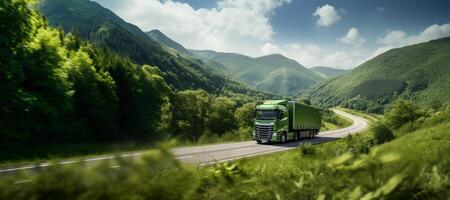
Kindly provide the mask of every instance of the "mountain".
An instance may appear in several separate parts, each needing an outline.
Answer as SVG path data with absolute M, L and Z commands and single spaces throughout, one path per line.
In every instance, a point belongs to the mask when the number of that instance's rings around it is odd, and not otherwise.
M 179 43 L 173 40 L 161 32 L 160 30 L 155 29 L 150 31 L 146 32 L 147 35 L 155 41 L 159 42 L 161 44 L 170 49 L 174 52 L 182 55 L 185 56 L 197 59 L 202 59 Z M 215 61 L 206 59 L 201 60 L 207 65 L 210 66 L 224 74 L 228 74 L 225 67 L 221 64 Z
M 199 57 L 208 60 L 215 61 L 223 65 L 227 71 L 234 75 L 239 80 L 256 89 L 273 93 L 285 95 L 289 95 L 296 94 L 320 81 L 324 80 L 324 78 L 309 70 L 294 60 L 290 59 L 278 54 L 273 54 L 255 58 L 235 53 L 224 53 L 207 50 L 197 51 L 199 50 L 190 50 Z
M 138 64 L 147 64 L 158 67 L 164 74 L 166 80 L 173 88 L 182 89 L 201 88 L 213 93 L 225 89 L 237 92 L 245 92 L 247 91 L 243 85 L 229 79 L 224 76 L 214 67 L 210 67 L 201 60 L 185 56 L 181 56 L 168 47 L 162 45 L 157 41 L 171 42 L 169 38 L 159 37 L 156 42 L 136 26 L 126 22 L 109 10 L 97 3 L 89 0 L 42 0 L 39 6 L 39 10 L 48 20 L 50 25 L 57 27 L 61 27 L 66 33 L 70 32 L 81 37 L 99 47 L 128 57 Z
M 339 105 L 347 107 L 376 112 L 382 112 L 384 108 L 394 100 L 399 97 L 410 99 L 419 104 L 436 107 L 450 100 L 450 38 L 444 38 L 423 43 L 390 50 L 366 62 L 354 69 L 350 72 L 339 77 L 317 85 L 309 89 L 305 96 L 309 96 L 314 103 L 324 106 L 334 106 Z
M 318 66 L 316 67 L 310 68 L 308 69 L 318 74 L 323 77 L 323 78 L 328 79 L 334 78 L 343 74 L 347 73 L 350 70 L 335 69 L 337 68 L 327 67 Z
M 182 45 L 171 39 L 165 35 L 160 31 L 156 29 L 154 30 L 153 30 L 146 32 L 147 35 L 155 41 L 156 41 L 166 46 L 167 47 L 172 48 L 179 52 L 184 54 L 187 55 L 193 56 L 193 53 L 184 47 Z

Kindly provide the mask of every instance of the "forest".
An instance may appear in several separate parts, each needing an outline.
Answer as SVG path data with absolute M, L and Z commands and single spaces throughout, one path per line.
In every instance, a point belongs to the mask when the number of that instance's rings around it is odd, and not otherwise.
M 77 146 L 100 146 L 104 144 L 129 143 L 153 144 L 158 141 L 175 138 L 186 144 L 195 143 L 207 143 L 228 140 L 236 141 L 249 139 L 251 135 L 250 126 L 254 107 L 259 100 L 276 96 L 247 90 L 243 94 L 224 89 L 214 93 L 197 88 L 181 90 L 166 82 L 167 73 L 161 71 L 159 67 L 136 63 L 129 57 L 91 43 L 72 33 L 65 33 L 62 29 L 52 28 L 45 19 L 34 9 L 28 1 L 18 0 L 8 0 L 1 3 L 1 22 L 0 93 L 0 156 L 2 161 L 16 159 L 45 156 L 49 154 L 66 154 L 64 149 L 69 149 L 67 154 L 76 154 L 80 151 L 90 151 L 83 148 L 77 151 Z M 98 151 L 97 147 L 91 151 Z M 52 146 L 64 146 L 58 148 Z

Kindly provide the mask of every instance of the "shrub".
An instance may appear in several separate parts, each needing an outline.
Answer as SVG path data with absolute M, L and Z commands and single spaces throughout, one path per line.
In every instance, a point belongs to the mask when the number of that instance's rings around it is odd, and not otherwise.
M 425 119 L 424 123 L 423 125 L 427 127 L 433 126 L 443 122 L 450 121 L 450 102 L 447 102 L 449 103 L 443 105 L 439 110 L 439 111 L 431 115 L 429 118 Z
M 315 146 L 308 142 L 304 142 L 306 143 L 300 143 L 298 147 L 299 147 L 301 154 L 306 156 L 310 156 L 315 154 L 316 150 Z
M 390 141 L 394 139 L 394 135 L 392 131 L 385 125 L 381 123 L 375 123 L 371 128 L 370 130 L 375 144 L 382 144 L 386 142 Z
M 410 101 L 405 100 L 400 98 L 393 104 L 385 115 L 386 120 L 386 124 L 390 127 L 394 129 L 398 129 L 399 128 L 403 125 L 409 122 L 413 122 L 423 116 L 424 116 L 424 114 L 417 105 Z
M 357 135 L 350 135 L 345 138 L 345 142 L 342 147 L 338 149 L 338 153 L 352 152 L 355 153 L 368 153 L 371 147 L 373 147 L 375 143 L 373 138 L 368 134 L 359 134 Z

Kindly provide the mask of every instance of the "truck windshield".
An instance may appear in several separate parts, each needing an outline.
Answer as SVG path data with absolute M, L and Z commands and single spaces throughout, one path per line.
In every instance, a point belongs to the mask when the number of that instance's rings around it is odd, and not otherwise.
M 276 119 L 278 114 L 278 111 L 271 111 L 257 110 L 255 113 L 255 118 L 258 119 Z

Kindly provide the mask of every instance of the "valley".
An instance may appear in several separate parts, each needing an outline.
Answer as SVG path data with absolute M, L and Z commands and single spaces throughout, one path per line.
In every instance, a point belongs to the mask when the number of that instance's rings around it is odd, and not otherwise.
M 416 35 L 397 30 L 375 31 L 371 26 L 346 27 L 355 10 L 341 8 L 304 1 L 309 13 L 301 18 L 301 12 L 276 13 L 277 9 L 287 9 L 282 5 L 297 6 L 298 2 L 270 0 L 262 2 L 218 0 L 208 7 L 199 7 L 205 2 L 145 1 L 65 0 L 3 0 L 0 6 L 0 199 L 447 199 L 450 195 L 449 159 L 450 147 L 450 24 L 432 24 Z M 397 21 L 375 22 L 391 16 L 382 13 L 391 11 L 378 6 L 367 13 L 364 23 L 389 24 Z M 302 19 L 294 26 L 271 26 L 277 23 L 293 23 L 290 14 Z M 423 24 L 414 28 L 422 29 Z

